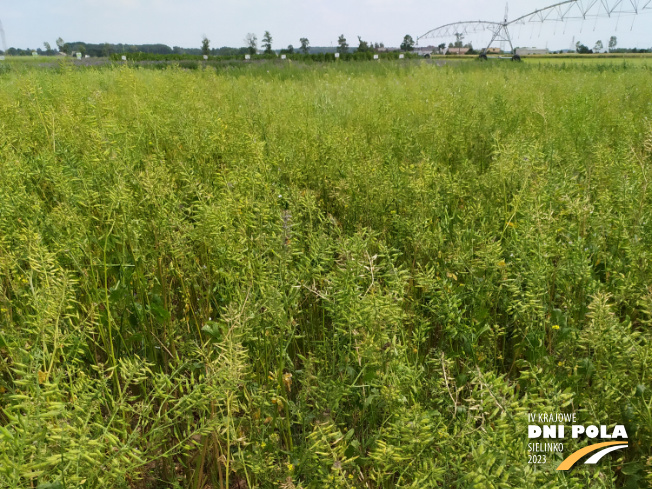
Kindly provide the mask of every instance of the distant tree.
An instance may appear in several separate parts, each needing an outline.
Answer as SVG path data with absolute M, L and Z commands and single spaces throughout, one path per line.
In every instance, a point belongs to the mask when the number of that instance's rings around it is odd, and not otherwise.
M 112 45 L 109 43 L 104 43 L 103 46 L 102 50 L 102 54 L 104 57 L 108 57 L 112 54 L 113 48 L 112 50 Z
M 446 44 L 444 43 L 442 43 L 438 45 L 438 48 L 440 52 L 443 52 L 446 48 Z
M 257 46 L 257 39 L 256 35 L 252 33 L 248 33 L 245 38 L 245 43 L 248 50 L 249 54 L 256 54 Z
M 214 55 L 240 55 L 248 53 L 248 49 L 243 47 L 244 48 L 236 48 L 224 46 L 219 48 L 213 48 L 210 52 Z
M 64 40 L 60 37 L 56 40 L 56 44 L 58 48 L 59 52 L 63 52 L 65 43 Z
M 463 47 L 463 43 L 464 35 L 461 33 L 455 33 L 456 41 L 453 46 L 454 47 Z
M 43 44 L 45 48 L 46 54 L 51 54 L 52 48 L 51 50 L 51 46 L 49 42 L 44 42 Z
M 609 50 L 615 49 L 617 45 L 617 37 L 615 36 L 611 36 L 608 44 Z
M 82 57 L 85 57 L 87 50 L 85 45 L 83 44 L 82 44 L 78 46 L 78 51 L 81 53 Z
M 209 55 L 210 51 L 210 41 L 205 35 L 202 40 L 201 47 L 202 54 L 206 56 Z
M 344 54 L 348 52 L 348 48 L 349 46 L 346 39 L 343 34 L 338 37 L 338 43 L 337 52 L 341 54 Z
M 594 49 L 593 47 L 594 52 L 601 52 L 603 49 L 603 44 L 601 40 L 598 40 L 595 44 Z
M 576 44 L 576 52 L 580 54 L 588 54 L 592 53 L 592 49 L 591 51 L 587 46 L 583 45 L 579 40 Z
M 401 51 L 413 51 L 415 42 L 411 35 L 405 35 L 403 41 L 400 46 Z
M 272 37 L 269 31 L 265 31 L 264 36 L 262 40 L 262 44 L 261 45 L 264 49 L 265 54 L 271 54 L 272 52 Z
M 293 54 L 294 52 L 294 48 L 292 44 L 288 45 L 288 46 L 286 50 L 287 54 Z
M 372 49 L 367 42 L 362 40 L 360 35 L 358 37 L 359 45 L 357 49 L 357 52 L 367 52 L 372 50 Z
M 300 38 L 300 40 L 301 45 L 300 49 L 303 54 L 308 54 L 309 52 L 309 42 L 308 38 L 304 38 Z

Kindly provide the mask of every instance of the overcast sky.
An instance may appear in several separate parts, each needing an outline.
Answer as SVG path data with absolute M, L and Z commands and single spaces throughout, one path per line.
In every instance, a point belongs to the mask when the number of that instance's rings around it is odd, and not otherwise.
M 137 44 L 160 43 L 185 47 L 199 47 L 204 34 L 211 40 L 211 47 L 244 45 L 243 39 L 248 32 L 253 32 L 261 39 L 265 30 L 272 32 L 274 49 L 300 45 L 299 37 L 308 37 L 312 46 L 335 46 L 339 35 L 343 33 L 351 46 L 357 46 L 357 35 L 366 41 L 383 42 L 387 46 L 398 46 L 406 33 L 416 37 L 442 24 L 465 20 L 501 20 L 505 9 L 503 0 L 227 0 L 0 0 L 0 19 L 4 26 L 8 46 L 37 49 L 47 40 L 54 46 L 59 35 L 66 41 L 104 42 Z M 652 48 L 652 9 L 641 15 L 555 25 L 514 27 L 515 45 L 568 49 L 574 39 L 592 47 L 599 38 L 606 45 L 610 36 L 617 35 L 619 47 Z M 559 0 L 520 0 L 511 2 L 508 13 L 511 19 Z M 449 42 L 455 39 L 421 41 L 421 45 Z M 486 41 L 480 36 L 475 38 L 474 47 L 482 45 Z M 464 41 L 474 41 L 470 36 Z

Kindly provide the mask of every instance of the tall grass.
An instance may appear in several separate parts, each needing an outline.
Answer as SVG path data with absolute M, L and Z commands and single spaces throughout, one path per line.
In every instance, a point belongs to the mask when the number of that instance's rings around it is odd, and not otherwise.
M 371 62 L 311 67 L 266 65 L 189 71 L 173 67 L 160 71 L 120 67 L 80 71 L 65 63 L 57 70 L 0 73 L 0 485 L 7 487 L 371 487 L 641 487 L 650 481 L 652 430 L 650 348 L 652 312 L 652 202 L 648 188 L 652 167 L 652 86 L 647 65 L 469 63 L 447 66 Z M 632 447 L 595 467 L 583 466 L 568 476 L 554 471 L 562 456 L 539 468 L 527 465 L 526 413 L 562 409 L 577 411 L 582 422 L 626 423 Z

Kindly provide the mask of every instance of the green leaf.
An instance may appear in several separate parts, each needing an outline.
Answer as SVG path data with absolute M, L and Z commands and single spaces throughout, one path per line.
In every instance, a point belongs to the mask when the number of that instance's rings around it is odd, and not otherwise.
M 57 481 L 55 482 L 38 484 L 37 489 L 63 489 L 64 486 L 63 486 L 61 482 Z

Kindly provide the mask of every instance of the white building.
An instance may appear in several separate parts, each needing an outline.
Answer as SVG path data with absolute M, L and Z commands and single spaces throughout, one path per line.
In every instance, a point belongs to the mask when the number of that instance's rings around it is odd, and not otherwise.
M 549 54 L 549 50 L 547 48 L 543 49 L 535 48 L 516 48 L 515 50 L 515 54 L 520 56 L 535 55 L 544 55 Z

